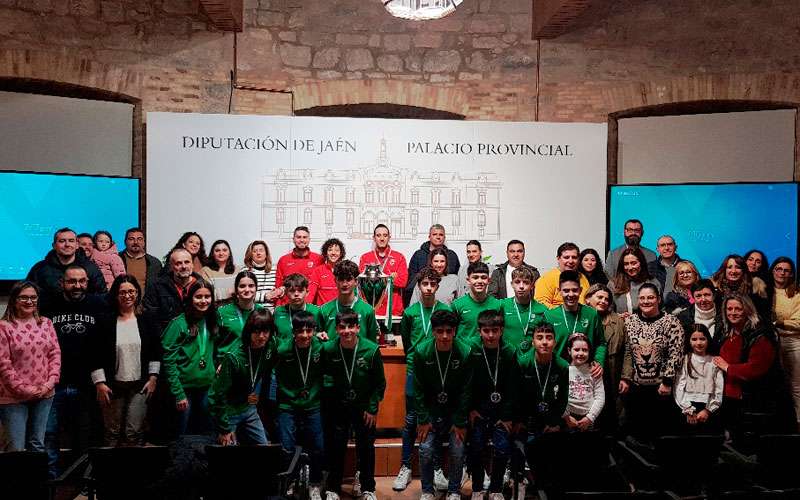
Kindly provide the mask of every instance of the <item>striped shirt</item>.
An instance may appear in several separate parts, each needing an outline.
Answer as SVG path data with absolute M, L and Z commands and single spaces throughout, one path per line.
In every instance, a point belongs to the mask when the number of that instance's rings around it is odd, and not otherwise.
M 257 279 L 257 286 L 255 300 L 256 302 L 264 304 L 272 311 L 274 307 L 274 303 L 266 299 L 266 295 L 275 288 L 276 276 L 275 268 L 271 268 L 270 272 L 266 272 L 264 267 L 258 268 L 260 267 L 252 266 L 249 270 L 255 274 Z

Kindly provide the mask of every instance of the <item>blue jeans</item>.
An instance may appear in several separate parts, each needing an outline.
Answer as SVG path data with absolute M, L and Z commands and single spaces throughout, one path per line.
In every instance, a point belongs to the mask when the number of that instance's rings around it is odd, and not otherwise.
M 256 405 L 250 405 L 247 410 L 239 414 L 229 418 L 229 422 L 234 426 L 237 442 L 242 445 L 267 445 L 268 442 L 264 428 L 260 418 L 258 414 Z
M 53 397 L 13 404 L 6 404 L 0 405 L 0 421 L 5 429 L 9 441 L 5 451 L 31 451 L 40 452 L 45 451 L 44 438 Z
M 408 374 L 406 380 L 405 395 L 406 411 L 402 433 L 402 446 L 401 465 L 411 468 L 411 460 L 417 435 L 417 422 L 414 393 L 413 388 L 413 374 Z M 435 469 L 441 468 L 441 456 L 439 448 L 434 451 L 434 465 Z
M 490 491 L 492 493 L 498 493 L 502 491 L 504 474 L 511 450 L 511 445 L 508 431 L 498 422 L 497 413 L 485 408 L 479 411 L 482 417 L 475 419 L 470 432 L 469 441 L 468 464 L 473 480 L 473 491 L 481 491 L 485 469 L 483 461 L 483 450 L 491 436 L 493 451 Z
M 62 386 L 57 386 L 53 397 L 45 433 L 45 445 L 48 457 L 50 479 L 56 478 L 58 474 L 57 466 L 61 444 L 60 437 L 65 437 L 67 442 L 63 443 L 79 455 L 87 450 L 89 446 L 89 437 L 91 426 L 91 413 L 95 407 L 95 392 L 92 387 Z M 64 435 L 60 436 L 60 428 L 62 424 L 65 429 Z
M 295 450 L 296 443 L 300 444 L 307 453 L 310 459 L 310 483 L 315 484 L 321 483 L 322 475 L 323 448 L 324 444 L 321 415 L 319 410 L 303 411 L 293 411 L 281 410 L 278 417 L 280 442 L 284 452 L 287 466 Z
M 435 450 L 441 447 L 445 439 L 449 439 L 448 494 L 460 492 L 465 447 L 463 442 L 458 440 L 454 432 L 450 432 L 452 423 L 450 418 L 438 417 L 431 421 L 432 427 L 425 439 L 420 445 L 419 449 L 421 473 L 422 492 L 434 494 L 434 458 Z
M 186 410 L 178 413 L 178 435 L 186 434 L 197 435 L 207 434 L 211 432 L 212 428 L 212 424 L 208 408 L 208 388 L 186 388 L 184 391 L 189 404 Z
M 375 492 L 375 486 L 374 472 L 375 466 L 375 427 L 367 427 L 364 422 L 364 412 L 360 409 L 349 407 L 340 407 L 331 417 L 333 421 L 332 451 L 328 455 L 329 473 L 327 481 L 329 491 L 340 493 L 347 446 L 352 431 L 355 435 L 357 458 L 360 474 L 360 480 L 363 492 Z

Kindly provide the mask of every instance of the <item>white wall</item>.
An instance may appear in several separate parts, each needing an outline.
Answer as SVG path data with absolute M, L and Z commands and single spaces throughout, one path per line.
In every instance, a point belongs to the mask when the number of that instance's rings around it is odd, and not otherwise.
M 130 176 L 132 163 L 132 122 L 133 104 L 80 99 L 24 93 L 0 92 L 0 169 L 45 172 Z
M 760 111 L 620 119 L 619 125 L 618 180 L 619 184 L 650 183 L 721 182 L 754 181 L 793 181 L 795 135 L 795 110 Z

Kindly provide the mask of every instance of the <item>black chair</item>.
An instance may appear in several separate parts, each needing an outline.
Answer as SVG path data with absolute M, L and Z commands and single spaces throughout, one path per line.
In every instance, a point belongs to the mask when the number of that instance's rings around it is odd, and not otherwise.
M 284 497 L 291 481 L 298 478 L 306 461 L 301 448 L 297 447 L 288 467 L 285 467 L 283 451 L 279 445 L 251 446 L 230 446 L 208 445 L 205 450 L 208 461 L 209 485 L 209 493 L 206 499 L 225 499 L 234 498 L 242 500 L 259 500 Z M 301 493 L 305 492 L 305 488 L 299 487 Z
M 720 435 L 693 435 L 691 436 L 663 436 L 655 440 L 651 454 L 647 458 L 643 452 L 625 441 L 618 442 L 618 449 L 621 454 L 622 459 L 637 490 L 663 491 L 668 490 L 678 495 L 700 495 L 718 490 L 717 474 L 719 458 L 724 438 Z
M 794 458 L 800 449 L 800 434 L 771 434 L 760 436 L 756 446 L 756 457 L 758 465 L 756 481 L 758 485 L 771 490 L 780 490 L 800 488 L 800 475 Z
M 45 452 L 17 451 L 13 452 L 0 453 L 0 484 L 2 484 L 2 498 L 16 499 L 47 500 L 50 496 L 50 491 L 48 477 L 48 460 Z
M 155 499 L 164 498 L 163 483 L 164 473 L 171 460 L 169 449 L 163 446 L 149 446 L 147 447 L 134 447 L 112 448 L 106 447 L 90 448 L 89 454 L 90 469 L 87 474 L 88 482 L 88 500 L 94 500 L 96 494 L 102 498 L 125 500 Z

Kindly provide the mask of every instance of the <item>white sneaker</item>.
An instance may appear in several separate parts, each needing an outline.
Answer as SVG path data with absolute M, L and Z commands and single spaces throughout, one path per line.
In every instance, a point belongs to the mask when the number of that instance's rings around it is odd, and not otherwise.
M 358 497 L 362 495 L 360 479 L 360 471 L 356 471 L 354 476 L 352 490 L 352 496 L 354 497 Z
M 363 500 L 377 500 L 377 497 L 375 493 L 373 492 L 363 492 L 362 499 Z
M 392 488 L 395 491 L 401 491 L 405 490 L 412 480 L 412 471 L 408 466 L 403 465 L 398 473 L 398 474 L 393 483 Z
M 448 479 L 445 475 L 442 469 L 436 469 L 434 473 L 434 487 L 436 490 L 445 491 L 448 489 Z
M 471 500 L 484 500 L 484 492 L 482 491 L 473 491 L 473 492 L 471 496 Z
M 312 500 L 322 500 L 321 495 L 320 486 L 316 485 L 313 485 L 309 487 L 309 499 Z
M 461 500 L 461 496 L 460 493 L 449 493 L 446 498 L 446 500 Z
M 528 483 L 527 479 L 524 479 L 520 481 L 518 485 L 517 500 L 525 500 L 526 488 Z
M 488 499 L 489 500 L 505 500 L 503 494 L 501 493 L 490 493 Z
M 435 495 L 431 493 L 422 493 L 420 497 L 420 500 L 435 500 Z
M 328 491 L 326 494 L 326 500 L 339 500 L 339 498 L 340 498 L 338 494 L 334 492 Z

